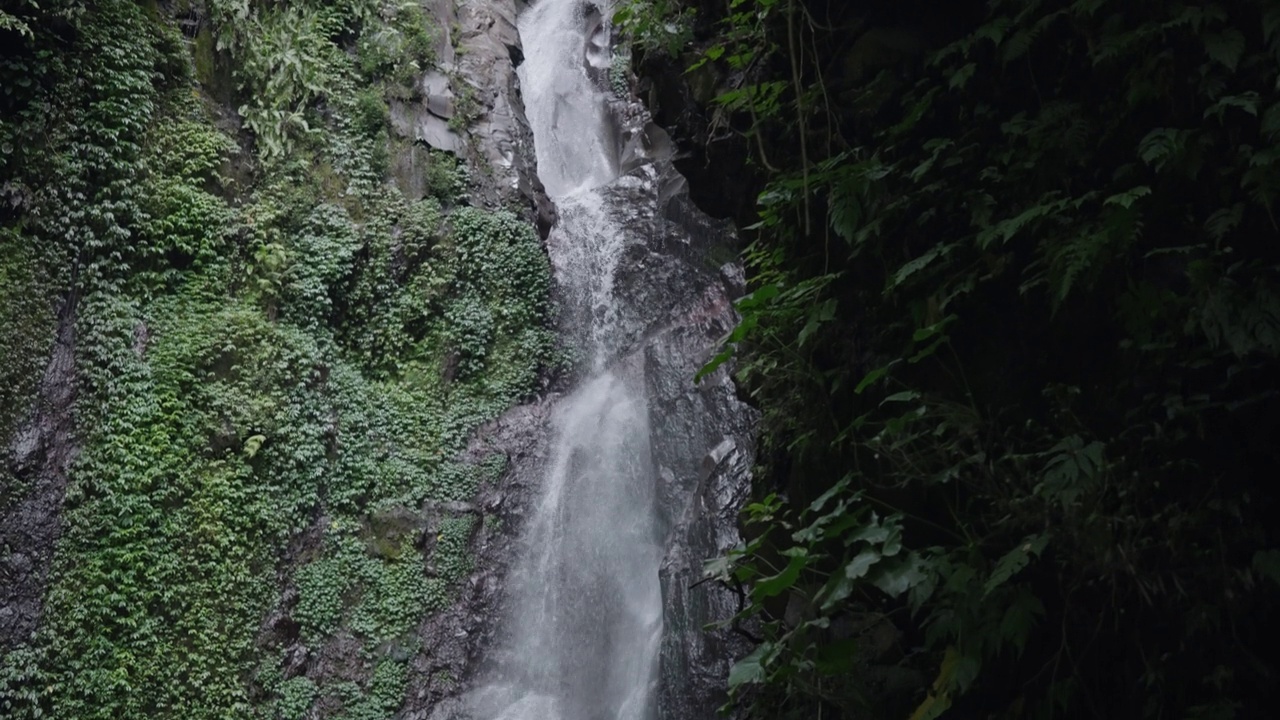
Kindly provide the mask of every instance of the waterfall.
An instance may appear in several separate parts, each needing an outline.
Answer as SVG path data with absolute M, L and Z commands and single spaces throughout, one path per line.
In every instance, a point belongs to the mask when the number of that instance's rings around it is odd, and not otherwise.
M 541 179 L 559 208 L 559 220 L 548 242 L 565 309 L 562 329 L 584 359 L 584 376 L 557 406 L 553 417 L 550 460 L 541 491 L 524 528 L 521 551 L 506 582 L 508 612 L 501 622 L 499 647 L 490 649 L 490 672 L 470 702 L 475 717 L 502 720 L 648 720 L 655 717 L 663 607 L 659 577 L 663 555 L 658 519 L 655 466 L 650 454 L 649 412 L 642 369 L 634 359 L 620 358 L 619 304 L 614 281 L 622 249 L 621 232 L 600 192 L 618 177 L 618 165 L 606 95 L 591 76 L 609 65 L 609 28 L 598 7 L 578 0 L 541 0 L 521 16 L 519 27 L 526 59 L 519 71 Z

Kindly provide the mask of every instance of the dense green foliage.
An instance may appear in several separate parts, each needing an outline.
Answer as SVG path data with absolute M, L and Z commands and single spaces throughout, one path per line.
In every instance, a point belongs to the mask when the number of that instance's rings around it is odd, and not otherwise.
M 698 35 L 701 51 L 676 61 L 724 79 L 705 123 L 738 131 L 761 191 L 745 257 L 752 288 L 728 347 L 738 355 L 738 378 L 763 411 L 762 474 L 747 519 L 749 543 L 709 567 L 713 577 L 748 591 L 740 623 L 758 622 L 764 640 L 730 675 L 735 697 L 764 717 L 1263 717 L 1273 706 L 1277 662 L 1268 638 L 1280 575 L 1271 486 L 1278 466 L 1273 420 L 1280 411 L 1280 256 L 1275 206 L 1280 187 L 1280 5 L 1251 0 L 1206 3 L 1010 0 L 950 4 L 760 0 L 678 2 L 633 2 L 622 17 L 657 68 L 670 36 Z M 884 664 L 918 673 L 913 695 L 874 685 Z M 887 621 L 903 631 L 897 656 L 859 631 Z
M 509 213 L 462 206 L 467 171 L 454 159 L 433 155 L 426 183 L 435 196 L 410 200 L 385 180 L 388 146 L 386 97 L 412 92 L 413 76 L 430 62 L 433 30 L 418 4 L 374 0 L 289 3 L 211 0 L 170 9 L 202 19 L 193 39 L 184 38 L 164 10 L 124 0 L 41 0 L 0 12 L 0 342 L 0 430 L 6 438 L 27 409 L 51 344 L 56 306 L 75 322 L 78 456 L 70 481 L 44 621 L 33 641 L 0 659 L 0 716 L 18 718 L 386 717 L 402 705 L 417 622 L 446 604 L 452 586 L 469 572 L 467 545 L 475 518 L 422 511 L 425 502 L 465 500 L 504 467 L 501 455 L 474 466 L 456 460 L 473 430 L 531 392 L 553 348 L 546 321 L 549 265 L 531 226 Z M 317 658 L 332 644 L 348 666 L 340 672 L 290 667 L 284 653 L 296 641 Z M 238 116 L 204 93 L 228 73 Z M 0 509 L 25 489 L 0 476 Z M 273 610 L 288 620 L 263 625 Z M 239 120 L 244 134 L 222 130 Z

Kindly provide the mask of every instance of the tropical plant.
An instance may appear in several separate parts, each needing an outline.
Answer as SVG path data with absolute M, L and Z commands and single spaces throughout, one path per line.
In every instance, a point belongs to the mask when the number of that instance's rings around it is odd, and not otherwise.
M 1270 704 L 1274 657 L 1263 641 L 1277 589 L 1267 483 L 1279 460 L 1262 427 L 1277 410 L 1280 269 L 1274 215 L 1280 179 L 1279 9 L 1247 0 L 1204 5 L 1145 2 L 1002 0 L 935 6 L 870 3 L 850 11 L 824 0 L 732 0 L 704 29 L 694 67 L 716 73 L 722 89 L 702 122 L 738 132 L 760 189 L 756 216 L 738 218 L 751 241 L 744 255 L 752 292 L 737 305 L 743 318 L 705 374 L 734 356 L 738 380 L 763 411 L 760 473 L 742 547 L 709 565 L 709 576 L 743 590 L 744 608 L 734 625 L 759 624 L 763 642 L 730 673 L 733 695 L 764 716 L 908 716 L 1254 717 Z M 851 629 L 867 617 L 890 620 L 907 655 L 879 649 Z M 662 66 L 657 17 L 636 28 L 641 72 Z M 875 685 L 886 665 L 918 674 L 915 695 Z

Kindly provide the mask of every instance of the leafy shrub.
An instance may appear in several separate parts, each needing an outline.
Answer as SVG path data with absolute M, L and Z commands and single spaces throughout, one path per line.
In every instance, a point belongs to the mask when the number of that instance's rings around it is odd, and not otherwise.
M 349 567 L 345 567 L 341 557 L 322 557 L 300 568 L 295 575 L 299 601 L 293 611 L 293 617 L 301 626 L 304 640 L 310 643 L 317 643 L 331 635 L 339 625 L 344 613 L 344 596 L 352 580 Z
M 444 203 L 453 203 L 458 201 L 466 189 L 467 181 L 465 168 L 454 155 L 438 150 L 431 150 L 425 172 L 425 183 L 428 194 Z
M 355 131 L 371 139 L 386 142 L 386 129 L 390 121 L 389 109 L 380 91 L 375 88 L 371 88 L 360 92 L 356 97 L 355 116 L 353 122 Z
M 403 699 L 404 662 L 380 661 L 360 683 L 341 684 L 320 675 L 282 679 L 280 638 L 259 636 L 283 573 L 299 590 L 293 613 L 306 643 L 316 648 L 340 632 L 356 638 L 370 656 L 403 640 L 426 613 L 444 607 L 467 570 L 467 532 L 451 530 L 432 557 L 403 537 L 384 553 L 369 553 L 362 524 L 371 509 L 467 498 L 484 472 L 455 462 L 475 428 L 533 389 L 547 353 L 532 341 L 513 352 L 507 333 L 518 317 L 532 323 L 519 332 L 543 338 L 549 269 L 535 237 L 513 220 L 476 209 L 462 215 L 474 232 L 462 239 L 438 198 L 410 204 L 384 183 L 376 152 L 387 121 L 379 89 L 361 81 L 348 47 L 404 19 L 389 2 L 267 4 L 222 0 L 207 3 L 217 48 L 207 58 L 235 72 L 261 164 L 247 163 L 174 68 L 185 63 L 164 14 L 135 3 L 51 0 L 14 9 L 17 46 L 0 60 L 1 151 L 0 336 L 13 351 L 0 366 L 5 431 L 27 410 L 52 337 L 54 297 L 74 296 L 78 457 L 69 481 L 42 631 L 0 662 L 0 714 L 17 718 L 304 717 L 315 704 L 340 695 L 350 716 L 387 717 Z M 473 376 L 446 381 L 440 371 L 454 337 L 468 336 L 481 365 Z M 492 327 L 487 335 L 453 327 L 446 307 L 464 294 Z M 280 558 L 324 518 L 329 529 L 301 567 L 280 567 Z M 441 161 L 437 191 L 454 204 L 466 180 L 457 162 Z M 426 24 L 405 36 L 423 61 Z M 520 256 L 525 275 L 491 280 Z M 481 267 L 463 267 L 463 246 L 469 261 L 492 255 Z
M 303 720 L 307 715 L 318 695 L 318 690 L 313 682 L 305 676 L 298 676 L 282 682 L 280 686 L 280 696 L 276 702 L 276 715 L 282 720 Z
M 1239 654 L 1265 655 L 1263 609 L 1276 599 L 1268 559 L 1277 539 L 1256 498 L 1278 458 L 1256 428 L 1276 410 L 1280 315 L 1274 210 L 1280 180 L 1280 111 L 1274 91 L 1280 12 L 1249 0 L 1206 6 L 1081 1 L 962 3 L 920 15 L 919 28 L 901 28 L 902 8 L 872 4 L 830 26 L 832 2 L 732 2 L 697 64 L 743 80 L 709 107 L 724 127 L 744 129 L 761 190 L 745 257 L 753 290 L 739 305 L 737 377 L 762 410 L 764 474 L 757 483 L 749 542 L 710 567 L 713 576 L 744 593 L 743 621 L 760 621 L 763 641 L 730 675 L 735 697 L 767 715 L 859 717 L 882 711 L 913 716 L 1254 717 L 1250 707 L 1269 706 L 1272 660 L 1240 665 Z M 856 655 L 837 629 L 862 615 L 893 619 L 925 684 L 915 696 L 867 708 L 866 665 L 886 660 Z
M 345 209 L 332 205 L 318 205 L 307 220 L 306 229 L 295 239 L 295 249 L 291 256 L 294 260 L 289 270 L 289 280 L 287 284 L 286 307 L 290 315 L 305 325 L 318 325 L 326 320 L 332 304 L 332 294 L 335 284 L 349 273 L 358 247 L 358 237 Z
M 0 238 L 0 345 L 7 349 L 0 360 L 0 437 L 9 437 L 27 409 L 32 406 L 43 363 L 47 359 L 55 331 L 51 289 L 37 250 L 3 228 Z M 0 507 L 3 498 L 16 488 L 9 488 L 7 479 L 0 493 Z

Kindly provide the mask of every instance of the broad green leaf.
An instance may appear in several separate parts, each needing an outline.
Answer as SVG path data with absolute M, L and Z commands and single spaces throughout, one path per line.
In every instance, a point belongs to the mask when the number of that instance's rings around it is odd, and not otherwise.
M 1239 225 L 1243 217 L 1244 203 L 1237 203 L 1229 208 L 1223 208 L 1216 211 L 1206 220 L 1204 226 L 1210 237 L 1215 243 L 1219 243 L 1233 230 Z
M 1019 28 L 1008 40 L 1002 53 L 1002 63 L 1007 64 L 1024 56 L 1030 48 L 1035 39 L 1037 32 L 1034 28 Z
M 944 712 L 950 708 L 951 702 L 949 694 L 936 695 L 931 691 L 910 716 L 908 720 L 935 720 L 941 716 Z
M 847 576 L 846 573 L 840 572 L 831 576 L 818 595 L 822 612 L 827 612 L 844 600 L 850 595 L 855 585 L 855 580 Z
M 933 720 L 941 716 L 951 705 L 951 697 L 958 691 L 963 692 L 976 677 L 980 667 L 977 661 L 964 655 L 952 645 L 947 647 L 938 675 L 933 682 L 927 697 L 910 716 L 909 720 Z
M 1041 601 L 1026 588 L 1019 588 L 1003 615 L 999 628 L 1000 641 L 1013 643 L 1020 656 L 1024 650 L 1031 631 L 1037 618 L 1045 614 L 1045 609 Z
M 998 17 L 977 29 L 974 33 L 974 37 L 982 39 L 988 39 L 995 45 L 1000 45 L 1011 24 L 1009 17 Z
M 984 586 L 984 597 L 989 595 L 996 589 L 1005 583 L 1029 564 L 1031 559 L 1039 556 L 1047 545 L 1049 538 L 1047 532 L 1036 535 L 1029 536 L 1007 553 L 998 561 L 990 576 Z
M 964 65 L 952 75 L 949 81 L 949 88 L 953 90 L 958 89 L 962 89 L 973 75 L 976 68 L 976 63 L 971 62 Z
M 937 87 L 933 87 L 921 97 L 907 113 L 903 120 L 889 130 L 890 134 L 895 136 L 904 134 L 912 130 L 930 108 L 934 98 L 941 89 Z
M 739 300 L 735 304 L 740 311 L 752 309 L 759 307 L 778 296 L 781 290 L 776 283 L 770 283 L 760 287 Z
M 1238 30 L 1231 28 L 1219 34 L 1208 35 L 1205 39 L 1205 48 L 1209 57 L 1234 72 L 1237 67 L 1245 49 L 1245 36 Z
M 818 512 L 834 497 L 847 489 L 850 481 L 850 476 L 845 476 L 811 503 L 809 507 L 810 512 Z
M 830 196 L 829 222 L 833 231 L 847 243 L 854 243 L 863 218 L 863 209 L 859 194 L 859 188 L 865 180 L 861 177 L 850 179 L 833 187 Z
M 252 435 L 245 440 L 243 451 L 248 458 L 254 458 L 266 439 L 264 435 Z
M 939 258 L 949 253 L 953 246 L 940 244 L 934 246 L 923 254 L 899 267 L 890 279 L 885 289 L 888 292 L 899 286 L 912 276 L 923 270 Z
M 1123 208 L 1128 209 L 1140 198 L 1147 196 L 1151 194 L 1151 188 L 1148 186 L 1137 186 L 1125 192 L 1113 195 L 1104 200 L 1104 205 L 1117 205 Z
M 764 666 L 767 661 L 767 657 L 773 648 L 773 644 L 769 642 L 763 642 L 750 653 L 736 662 L 730 669 L 728 677 L 728 687 L 731 692 L 742 685 L 759 683 L 764 680 L 766 675 Z
M 1236 95 L 1223 97 L 1204 111 L 1203 118 L 1215 117 L 1220 121 L 1227 108 L 1237 108 L 1255 117 L 1259 114 L 1257 104 L 1259 97 L 1258 93 L 1253 91 Z
M 811 308 L 806 324 L 799 333 L 797 337 L 798 344 L 803 347 L 811 336 L 824 324 L 834 319 L 835 315 L 836 302 L 833 298 Z
M 844 569 L 844 575 L 852 581 L 865 576 L 874 565 L 879 562 L 882 556 L 877 550 L 867 549 L 857 555 L 853 560 L 848 563 Z
M 895 556 L 901 551 L 902 547 L 901 539 L 902 535 L 901 525 L 894 524 L 886 526 L 889 532 L 882 545 L 879 551 L 886 557 L 891 557 Z
M 715 372 L 722 365 L 734 356 L 734 352 L 733 348 L 727 348 L 719 353 L 698 370 L 694 378 L 695 383 L 700 381 L 707 376 Z
M 927 357 L 931 356 L 937 349 L 940 345 L 948 339 L 945 335 L 937 338 L 931 343 L 915 353 L 908 360 L 909 364 L 914 364 Z
M 1171 128 L 1156 128 L 1149 132 L 1139 143 L 1138 150 L 1139 156 L 1143 162 L 1160 171 L 1170 160 L 1181 155 L 1186 145 L 1190 135 L 1190 131 Z
M 857 542 L 864 542 L 875 545 L 883 544 L 890 535 L 890 528 L 881 524 L 876 513 L 872 512 L 868 522 L 862 529 L 846 538 L 845 543 L 847 547 Z
M 924 567 L 925 561 L 915 553 L 910 553 L 890 563 L 886 563 L 879 566 L 871 582 L 879 589 L 892 597 L 899 597 L 927 579 L 927 575 Z
M 861 380 L 854 390 L 855 394 L 860 394 L 869 386 L 886 375 L 890 368 L 886 366 L 871 371 Z
M 1275 103 L 1264 113 L 1261 125 L 1261 130 L 1264 136 L 1270 141 L 1274 143 L 1280 140 L 1280 103 Z
M 1042 202 L 1027 208 L 1017 215 L 1001 221 L 979 233 L 977 238 L 979 247 L 987 249 L 998 239 L 1002 243 L 1006 243 L 1033 222 L 1042 218 L 1059 213 L 1065 205 L 1065 201 L 1058 201 Z M 1052 197 L 1051 193 L 1041 198 L 1043 200 Z
M 753 598 L 757 600 L 775 596 L 785 591 L 793 586 L 804 568 L 808 565 L 809 559 L 807 554 L 798 554 L 792 556 L 786 567 L 778 574 L 761 579 L 754 586 L 751 593 Z
M 912 338 L 913 342 L 921 342 L 937 335 L 941 333 L 949 324 L 958 319 L 958 315 L 952 314 L 944 318 L 927 326 L 918 329 L 914 331 Z
M 736 564 L 734 555 L 731 554 L 709 559 L 704 563 L 703 572 L 703 578 L 712 578 L 723 581 L 727 581 L 731 576 Z
M 1256 552 L 1252 559 L 1252 568 L 1260 575 L 1279 585 L 1280 585 L 1280 550 L 1273 549 Z
M 717 60 L 724 55 L 725 49 L 722 45 L 715 45 L 704 52 L 695 63 L 686 68 L 685 73 L 691 73 L 711 61 Z
M 910 586 L 908 593 L 908 601 L 912 614 L 918 613 L 923 606 L 932 596 L 936 587 L 937 576 L 933 567 L 926 560 L 919 568 L 924 575 Z

